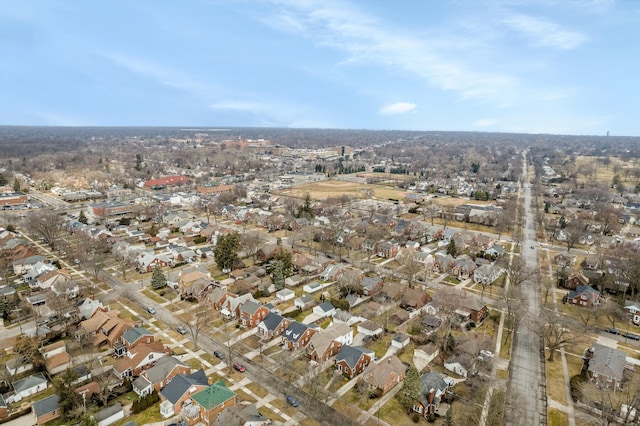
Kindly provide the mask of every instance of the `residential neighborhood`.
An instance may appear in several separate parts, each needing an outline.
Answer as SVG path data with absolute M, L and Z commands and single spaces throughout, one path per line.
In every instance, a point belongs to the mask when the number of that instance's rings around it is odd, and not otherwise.
M 14 173 L 1 198 L 7 207 L 0 226 L 3 367 L 0 419 L 29 418 L 30 424 L 57 424 L 89 417 L 98 424 L 254 424 L 446 424 L 502 424 L 521 380 L 518 354 L 526 332 L 540 344 L 540 368 L 534 379 L 545 386 L 545 410 L 552 424 L 581 424 L 579 418 L 599 419 L 603 415 L 602 392 L 613 392 L 609 407 L 611 422 L 633 421 L 638 401 L 622 400 L 640 389 L 636 370 L 640 356 L 640 295 L 634 269 L 638 264 L 640 198 L 633 191 L 589 193 L 578 170 L 572 184 L 564 184 L 545 148 L 492 145 L 461 148 L 478 166 L 427 173 L 397 172 L 415 166 L 406 155 L 393 155 L 393 162 L 380 153 L 387 145 L 288 148 L 267 140 L 222 140 L 199 134 L 188 141 L 175 137 L 168 142 L 180 154 L 190 144 L 214 158 L 232 151 L 249 163 L 271 165 L 273 173 L 224 169 L 226 162 L 211 164 L 212 175 L 187 150 L 181 164 L 166 165 L 150 151 L 144 158 L 158 170 L 150 175 L 132 174 L 130 183 L 80 187 L 74 180 Z M 534 300 L 538 305 L 536 318 L 522 315 Z M 335 176 L 323 170 L 327 166 L 344 168 Z M 153 138 L 143 144 L 161 150 Z M 50 198 L 60 201 L 60 209 L 53 209 Z M 617 156 L 620 167 L 632 167 Z M 503 163 L 487 161 L 500 155 Z

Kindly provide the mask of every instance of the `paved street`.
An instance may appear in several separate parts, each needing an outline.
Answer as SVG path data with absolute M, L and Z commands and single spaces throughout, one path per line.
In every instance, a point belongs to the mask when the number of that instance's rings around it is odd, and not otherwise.
M 514 337 L 511 362 L 511 371 L 509 385 L 509 393 L 512 399 L 511 405 L 514 409 L 507 410 L 507 423 L 513 425 L 535 425 L 546 424 L 546 396 L 545 383 L 541 380 L 543 361 L 542 344 L 539 336 L 531 325 L 531 321 L 525 319 L 519 323 Z M 525 262 L 526 267 L 538 271 L 538 264 L 536 250 L 535 230 L 531 191 L 528 176 L 527 158 L 526 151 L 523 155 L 523 174 L 524 178 L 523 193 L 523 222 L 521 255 Z M 540 292 L 535 275 L 522 284 L 522 297 L 526 300 L 528 307 L 526 318 L 538 318 L 540 311 Z

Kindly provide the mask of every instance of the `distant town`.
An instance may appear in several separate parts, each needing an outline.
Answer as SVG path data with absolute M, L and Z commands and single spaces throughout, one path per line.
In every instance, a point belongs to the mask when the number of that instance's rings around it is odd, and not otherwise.
M 0 128 L 0 354 L 0 421 L 13 425 L 376 425 L 550 425 L 639 424 L 640 396 L 640 137 L 535 135 L 487 133 L 245 128 L 64 128 L 4 126 Z

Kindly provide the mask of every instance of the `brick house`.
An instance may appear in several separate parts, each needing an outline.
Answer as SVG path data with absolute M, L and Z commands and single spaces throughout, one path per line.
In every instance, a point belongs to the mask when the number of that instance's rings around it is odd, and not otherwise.
M 258 325 L 258 333 L 262 338 L 267 339 L 271 339 L 278 336 L 282 335 L 287 328 L 291 322 L 291 320 L 273 312 L 269 312 L 265 318 Z
M 344 345 L 336 355 L 335 358 L 335 365 L 337 370 L 344 375 L 351 379 L 359 374 L 372 362 L 373 354 L 367 349 L 360 347 L 355 347 Z
M 311 338 L 318 331 L 296 321 L 292 321 L 285 330 L 282 336 L 282 341 L 287 349 L 291 350 L 295 350 L 303 348 L 308 344 Z
M 177 374 L 188 375 L 191 373 L 191 368 L 183 362 L 172 356 L 167 355 L 160 358 L 154 366 L 142 372 L 138 378 L 133 383 L 133 389 L 138 395 L 142 397 L 154 391 L 158 392 L 166 386 Z
M 323 331 L 320 331 L 312 336 L 306 347 L 306 352 L 309 358 L 315 362 L 322 363 L 326 361 L 331 357 L 337 354 L 342 346 L 342 344 L 334 339 L 330 334 Z
M 171 381 L 160 393 L 161 404 L 160 409 L 161 414 L 165 419 L 181 413 L 183 408 L 191 405 L 191 396 L 209 386 L 208 379 L 204 370 L 201 369 L 188 375 L 178 374 Z
M 268 308 L 264 306 L 253 300 L 247 300 L 239 309 L 239 318 L 240 324 L 244 327 L 251 328 L 255 327 L 263 321 L 269 313 Z
M 600 293 L 592 287 L 588 285 L 584 286 L 578 286 L 575 290 L 570 292 L 565 298 L 565 303 L 567 303 L 585 307 L 591 307 L 600 303 Z
M 426 418 L 432 413 L 437 411 L 442 398 L 449 388 L 449 385 L 438 372 L 433 371 L 422 375 L 420 379 L 421 383 L 420 400 L 414 402 L 413 411 L 422 415 Z
M 236 393 L 228 388 L 224 380 L 221 380 L 192 395 L 191 399 L 199 409 L 199 420 L 206 425 L 212 425 L 217 419 L 221 412 L 228 408 L 236 406 L 237 402 Z
M 48 422 L 54 419 L 59 417 L 62 413 L 59 407 L 59 398 L 57 393 L 46 398 L 33 402 L 31 406 L 33 415 L 38 426 L 43 425 Z
M 402 362 L 394 355 L 386 358 L 378 364 L 372 363 L 363 371 L 363 381 L 368 384 L 371 392 L 378 392 L 383 395 L 404 380 L 406 368 Z

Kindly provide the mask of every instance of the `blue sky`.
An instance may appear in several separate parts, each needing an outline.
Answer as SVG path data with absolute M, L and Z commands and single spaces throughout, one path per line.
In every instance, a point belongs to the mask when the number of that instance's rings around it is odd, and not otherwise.
M 0 125 L 185 126 L 247 126 L 480 131 L 580 134 L 640 135 L 640 1 L 578 0 L 463 0 L 368 0 L 350 1 L 314 0 L 110 1 L 2 0 L 0 4 Z

